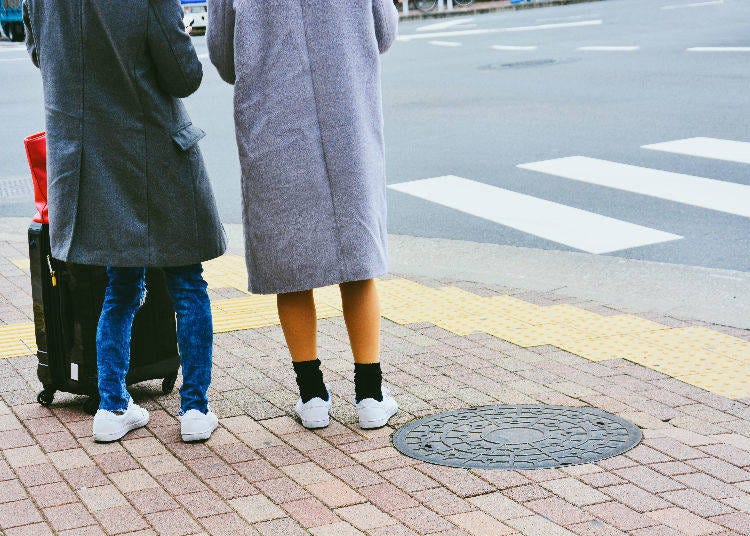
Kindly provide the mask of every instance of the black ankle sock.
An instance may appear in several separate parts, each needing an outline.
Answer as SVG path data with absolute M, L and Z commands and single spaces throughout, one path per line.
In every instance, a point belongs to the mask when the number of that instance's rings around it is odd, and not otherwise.
M 355 398 L 357 403 L 368 398 L 372 398 L 378 401 L 383 401 L 382 388 L 382 375 L 380 363 L 366 364 L 355 363 Z
M 299 387 L 301 400 L 304 404 L 313 398 L 318 397 L 324 400 L 328 400 L 328 394 L 323 379 L 322 371 L 320 369 L 321 360 L 315 360 L 300 362 L 293 362 L 293 367 L 296 374 L 296 380 Z

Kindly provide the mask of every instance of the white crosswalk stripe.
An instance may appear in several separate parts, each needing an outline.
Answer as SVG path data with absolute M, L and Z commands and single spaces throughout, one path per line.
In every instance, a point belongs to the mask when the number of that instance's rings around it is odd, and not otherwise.
M 636 166 L 581 156 L 569 157 L 518 165 L 520 168 L 612 188 L 747 217 L 750 217 L 750 186 L 689 175 Z
M 657 230 L 516 192 L 455 176 L 445 176 L 390 185 L 391 189 L 408 194 L 555 242 L 591 253 L 601 254 L 674 240 L 679 240 L 681 236 Z
M 750 164 L 750 143 L 745 142 L 703 137 L 690 138 L 642 146 L 646 149 L 668 152 L 686 155 L 741 163 Z

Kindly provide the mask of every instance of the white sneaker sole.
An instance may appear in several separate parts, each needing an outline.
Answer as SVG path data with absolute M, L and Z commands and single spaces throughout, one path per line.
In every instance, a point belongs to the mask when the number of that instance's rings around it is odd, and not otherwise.
M 218 428 L 218 424 L 215 426 L 209 427 L 208 429 L 201 431 L 189 433 L 183 433 L 181 434 L 183 442 L 189 443 L 194 442 L 204 441 L 209 439 L 214 431 Z
M 301 424 L 307 429 L 316 429 L 325 428 L 329 426 L 330 422 L 330 417 L 326 419 L 313 421 L 305 420 L 300 416 Z
M 382 418 L 365 420 L 361 419 L 359 421 L 360 428 L 365 429 L 374 429 L 381 428 L 387 425 L 389 421 L 397 412 L 399 408 L 394 408 L 383 416 Z
M 122 438 L 129 432 L 147 425 L 149 421 L 149 417 L 148 414 L 145 418 L 130 424 L 122 426 L 119 430 L 105 434 L 100 434 L 94 433 L 93 436 L 95 442 L 102 443 L 107 443 L 116 441 Z

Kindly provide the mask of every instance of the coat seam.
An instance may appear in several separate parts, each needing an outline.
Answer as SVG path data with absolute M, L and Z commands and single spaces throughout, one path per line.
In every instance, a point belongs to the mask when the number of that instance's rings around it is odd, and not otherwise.
M 298 2 L 302 16 L 302 26 L 304 35 L 306 63 L 310 77 L 311 84 L 315 106 L 316 121 L 325 170 L 334 222 L 334 234 L 336 238 L 337 244 L 338 269 L 339 277 L 343 279 L 345 273 L 349 272 L 343 249 L 343 244 L 341 238 L 339 223 L 339 217 L 334 197 L 329 166 L 329 158 L 323 138 L 323 131 L 320 118 L 319 100 L 311 63 L 305 10 L 302 0 Z

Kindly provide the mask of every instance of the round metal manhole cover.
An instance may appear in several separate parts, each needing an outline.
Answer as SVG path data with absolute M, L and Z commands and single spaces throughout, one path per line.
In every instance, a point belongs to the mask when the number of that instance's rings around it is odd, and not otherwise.
M 596 408 L 588 408 L 536 405 L 500 405 L 451 411 L 430 416 L 409 423 L 397 430 L 393 437 L 394 447 L 407 456 L 431 463 L 453 467 L 515 470 L 557 467 L 595 462 L 621 454 L 636 446 L 642 440 L 642 433 L 637 426 L 619 417 Z

